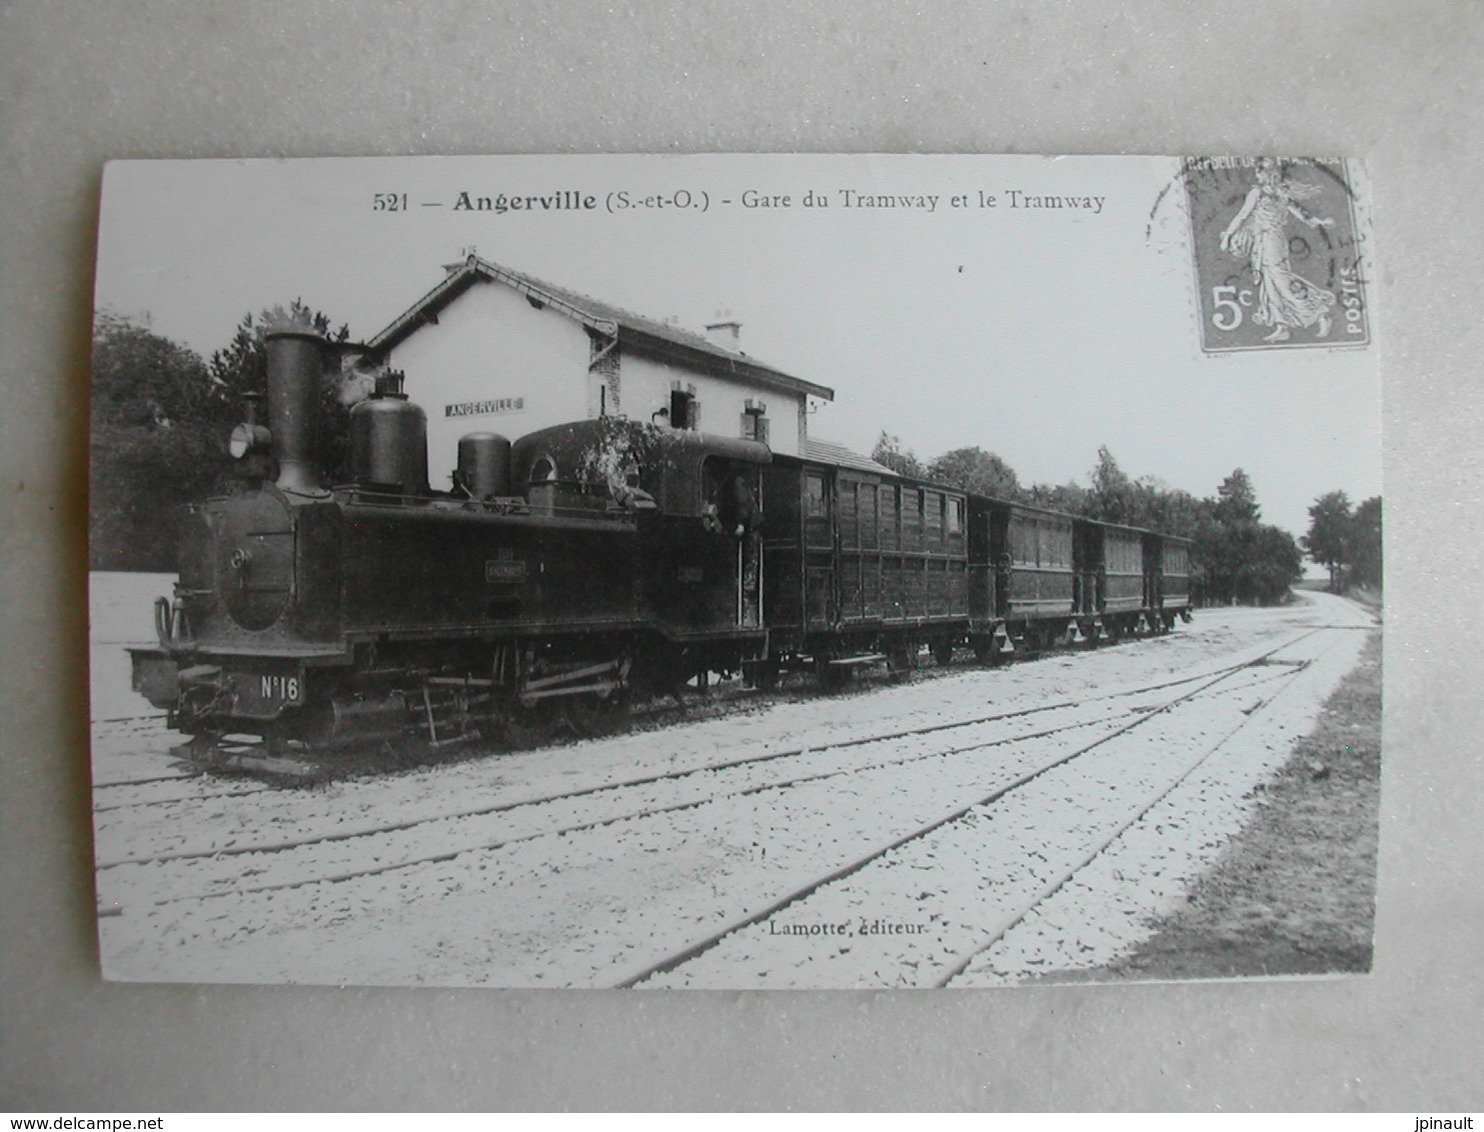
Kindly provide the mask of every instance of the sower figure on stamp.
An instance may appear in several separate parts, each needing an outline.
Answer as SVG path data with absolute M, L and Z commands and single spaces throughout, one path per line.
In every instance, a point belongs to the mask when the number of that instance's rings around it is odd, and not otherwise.
M 1256 169 L 1257 183 L 1220 237 L 1220 247 L 1236 257 L 1248 260 L 1258 292 L 1254 322 L 1274 328 L 1264 341 L 1277 342 L 1289 340 L 1291 329 L 1316 326 L 1316 337 L 1325 338 L 1331 330 L 1330 313 L 1336 302 L 1334 294 L 1300 277 L 1292 269 L 1286 228 L 1290 214 L 1312 228 L 1330 227 L 1334 220 L 1315 216 L 1300 204 L 1320 192 L 1319 187 L 1287 180 L 1272 159 L 1262 159 Z

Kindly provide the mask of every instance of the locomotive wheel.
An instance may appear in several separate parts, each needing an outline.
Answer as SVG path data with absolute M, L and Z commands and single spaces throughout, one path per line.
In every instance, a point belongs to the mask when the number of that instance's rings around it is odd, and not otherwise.
M 906 646 L 897 646 L 888 650 L 888 658 L 887 663 L 890 680 L 894 683 L 903 683 L 911 680 L 915 670 L 915 656 L 912 650 Z
M 513 703 L 502 718 L 503 744 L 510 750 L 524 750 L 539 746 L 549 739 L 553 728 L 547 707 L 550 701 L 544 701 L 535 707 L 527 709 Z
M 615 731 L 626 717 L 627 701 L 622 692 L 616 691 L 604 698 L 593 695 L 567 697 L 558 712 L 558 725 L 563 726 L 578 738 L 598 737 Z
M 753 684 L 759 691 L 770 692 L 777 690 L 780 674 L 779 662 L 772 657 L 755 663 L 751 669 Z
M 834 693 L 843 689 L 850 677 L 850 669 L 833 665 L 830 657 L 821 657 L 816 660 L 816 673 L 821 690 L 827 693 Z
M 600 707 L 593 698 L 588 696 L 572 696 L 565 699 L 556 710 L 555 723 L 558 730 L 563 731 L 578 739 L 586 739 L 601 733 L 602 729 Z

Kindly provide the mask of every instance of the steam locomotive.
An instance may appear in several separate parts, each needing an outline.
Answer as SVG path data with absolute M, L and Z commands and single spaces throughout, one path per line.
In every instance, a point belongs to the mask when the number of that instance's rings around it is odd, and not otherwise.
M 582 728 L 622 710 L 626 700 L 737 672 L 767 688 L 786 670 L 812 666 L 828 686 L 870 663 L 905 677 L 925 646 L 944 662 L 962 645 L 986 661 L 1057 642 L 1166 631 L 1190 613 L 1189 543 L 1184 539 L 1100 523 L 893 475 L 858 457 L 802 458 L 771 453 L 766 444 L 604 417 L 545 428 L 514 441 L 483 431 L 461 437 L 451 491 L 428 487 L 426 418 L 391 374 L 350 413 L 350 482 L 325 488 L 310 455 L 327 342 L 306 327 L 268 333 L 268 425 L 251 412 L 228 445 L 240 469 L 236 491 L 194 506 L 174 597 L 156 602 L 157 647 L 132 649 L 133 685 L 188 737 L 176 753 L 200 763 L 306 775 L 353 751 L 522 743 L 557 716 Z

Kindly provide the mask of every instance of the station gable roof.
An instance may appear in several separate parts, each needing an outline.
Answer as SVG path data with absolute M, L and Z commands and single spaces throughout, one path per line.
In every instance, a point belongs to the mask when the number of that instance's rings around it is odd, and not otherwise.
M 746 355 L 724 349 L 703 336 L 668 323 L 658 322 L 470 254 L 462 264 L 450 265 L 447 277 L 367 343 L 373 353 L 383 356 L 424 326 L 436 323 L 440 311 L 473 286 L 486 282 L 499 282 L 525 295 L 534 307 L 552 309 L 621 344 L 699 370 L 779 390 L 833 400 L 834 390 L 774 369 Z

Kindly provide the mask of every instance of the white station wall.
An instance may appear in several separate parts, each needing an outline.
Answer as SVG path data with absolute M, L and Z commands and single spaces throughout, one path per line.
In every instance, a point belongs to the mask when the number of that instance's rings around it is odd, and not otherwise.
M 465 434 L 478 431 L 496 432 L 513 439 L 552 425 L 588 417 L 587 385 L 590 344 L 583 326 L 549 309 L 536 310 L 523 295 L 502 284 L 478 284 L 444 308 L 437 323 L 424 327 L 395 348 L 388 364 L 405 372 L 408 397 L 424 409 L 428 417 L 429 484 L 436 490 L 448 489 L 457 458 L 457 440 Z
M 436 490 L 448 489 L 456 463 L 458 438 L 470 432 L 492 431 L 513 439 L 547 427 L 599 415 L 601 377 L 589 371 L 592 344 L 583 325 L 548 308 L 537 309 L 520 293 L 499 283 L 477 284 L 440 311 L 437 323 L 421 328 L 393 350 L 388 365 L 406 372 L 406 393 L 428 416 L 429 484 Z M 693 389 L 701 407 L 701 431 L 738 438 L 747 399 L 766 403 L 770 446 L 776 452 L 797 456 L 802 448 L 803 396 L 768 390 L 624 351 L 620 355 L 617 389 L 606 394 L 607 412 L 647 423 L 658 409 L 668 408 L 674 383 Z
M 682 390 L 694 385 L 696 399 L 701 403 L 700 431 L 726 437 L 740 437 L 742 417 L 747 399 L 766 403 L 769 426 L 769 446 L 775 452 L 798 456 L 801 446 L 799 405 L 803 396 L 758 387 L 655 360 L 629 352 L 624 354 L 620 365 L 621 411 L 634 420 L 648 421 L 656 410 L 669 407 L 673 384 L 678 381 Z

